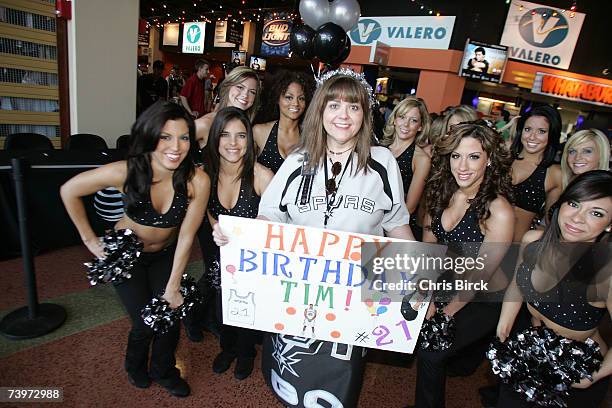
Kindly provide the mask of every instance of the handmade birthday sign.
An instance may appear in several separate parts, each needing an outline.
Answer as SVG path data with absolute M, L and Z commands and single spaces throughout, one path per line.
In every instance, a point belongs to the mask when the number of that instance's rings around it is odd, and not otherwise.
M 379 255 L 384 253 L 385 244 L 404 241 L 388 238 L 284 224 L 222 215 L 219 220 L 221 228 L 230 242 L 221 248 L 221 268 L 223 323 L 228 325 L 393 351 L 412 353 L 427 309 L 426 299 L 421 298 L 415 307 L 415 316 L 407 320 L 400 311 L 402 296 L 398 298 L 397 293 L 410 295 L 410 291 L 391 292 L 380 288 L 380 282 L 373 284 L 377 277 L 373 271 L 368 271 L 368 261 L 361 259 L 363 243 L 372 243 L 374 248 L 380 248 Z M 420 256 L 427 250 L 441 256 L 439 249 L 415 242 L 405 246 Z M 407 273 L 405 281 L 416 281 L 416 273 Z

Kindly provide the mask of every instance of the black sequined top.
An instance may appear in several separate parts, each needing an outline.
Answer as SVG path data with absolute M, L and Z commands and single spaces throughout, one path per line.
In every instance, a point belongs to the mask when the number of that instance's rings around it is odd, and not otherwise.
M 470 207 L 466 212 L 458 224 L 451 231 L 446 231 L 442 225 L 441 220 L 442 212 L 432 218 L 431 227 L 432 233 L 436 236 L 438 243 L 447 244 L 450 252 L 460 256 L 469 256 L 476 257 L 480 248 L 480 244 L 484 241 L 485 236 L 481 233 L 479 222 L 478 213 Z
M 214 219 L 218 219 L 219 215 L 228 215 L 247 218 L 257 218 L 260 198 L 249 183 L 244 180 L 241 181 L 239 197 L 234 207 L 230 209 L 226 209 L 219 201 L 217 190 L 217 180 L 214 180 L 208 205 L 208 210 Z
M 413 176 L 412 165 L 416 145 L 417 144 L 413 142 L 410 146 L 403 151 L 396 159 L 398 163 L 400 170 L 404 192 L 405 195 L 407 195 Z
M 517 285 L 530 305 L 540 312 L 544 316 L 560 326 L 577 331 L 586 331 L 597 327 L 604 316 L 607 309 L 593 306 L 587 302 L 587 284 L 578 277 L 590 269 L 586 263 L 578 261 L 572 268 L 559 282 L 556 286 L 545 292 L 539 292 L 533 287 L 532 276 L 534 265 L 523 262 L 517 270 L 516 279 Z
M 273 126 L 270 132 L 265 145 L 257 159 L 258 162 L 271 170 L 276 173 L 283 163 L 285 159 L 281 155 L 279 151 L 278 144 L 278 120 Z
M 538 165 L 532 174 L 526 179 L 520 183 L 513 185 L 513 189 L 516 206 L 527 211 L 534 213 L 539 213 L 545 203 L 546 198 L 545 183 L 547 168 L 542 166 Z
M 127 205 L 124 204 L 124 210 L 126 215 L 135 222 L 142 225 L 160 228 L 173 228 L 179 226 L 182 222 L 185 216 L 189 202 L 188 197 L 175 191 L 171 206 L 167 212 L 163 214 L 158 213 L 153 206 L 150 197 L 145 201 L 137 201 L 135 211 L 129 211 Z M 125 204 L 125 194 L 123 196 Z

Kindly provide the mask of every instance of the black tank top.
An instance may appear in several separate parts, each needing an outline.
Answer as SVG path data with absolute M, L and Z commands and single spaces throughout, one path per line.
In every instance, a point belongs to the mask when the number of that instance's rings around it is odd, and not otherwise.
M 274 123 L 274 124 L 270 132 L 265 145 L 257 159 L 258 162 L 271 170 L 275 173 L 279 170 L 285 159 L 281 155 L 278 148 L 278 121 Z
M 240 185 L 240 190 L 238 199 L 234 207 L 230 209 L 226 209 L 220 202 L 218 196 L 217 185 L 218 181 L 214 180 L 208 205 L 208 210 L 213 217 L 218 220 L 219 215 L 228 215 L 247 218 L 255 218 L 257 217 L 260 198 L 256 193 L 253 187 L 247 181 L 243 179 Z
M 133 211 L 129 210 L 126 204 L 124 204 L 124 210 L 126 215 L 135 222 L 142 225 L 160 228 L 171 228 L 179 226 L 182 222 L 185 216 L 189 202 L 187 196 L 175 191 L 172 204 L 168 211 L 163 214 L 158 213 L 153 206 L 149 195 L 148 200 L 142 201 L 138 201 Z M 124 194 L 124 203 L 126 202 Z
M 459 256 L 467 256 L 476 257 L 480 248 L 480 244 L 484 241 L 485 236 L 481 233 L 479 222 L 478 213 L 470 207 L 469 207 L 460 222 L 451 231 L 446 231 L 442 225 L 441 220 L 442 212 L 432 218 L 431 227 L 432 233 L 436 236 L 438 243 L 447 244 L 450 251 Z
M 410 146 L 403 151 L 396 159 L 399 166 L 403 185 L 404 193 L 406 197 L 413 177 L 412 164 L 416 146 L 414 141 Z
M 537 167 L 529 177 L 520 183 L 513 185 L 514 198 L 516 206 L 527 211 L 538 214 L 543 207 L 546 199 L 545 182 L 547 168 L 539 165 Z
M 524 262 L 519 266 L 516 276 L 516 282 L 527 301 L 544 316 L 559 325 L 572 330 L 581 331 L 590 330 L 598 326 L 607 309 L 593 306 L 587 302 L 587 284 L 578 277 L 592 272 L 592 266 L 580 259 L 565 276 L 561 279 L 557 285 L 545 292 L 539 292 L 533 287 L 532 276 L 535 265 Z M 526 251 L 534 250 L 533 243 L 527 246 Z

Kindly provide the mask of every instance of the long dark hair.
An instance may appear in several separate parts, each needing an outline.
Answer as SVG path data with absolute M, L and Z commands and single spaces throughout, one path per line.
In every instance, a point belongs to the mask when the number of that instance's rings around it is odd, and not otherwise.
M 478 192 L 471 202 L 471 206 L 477 213 L 480 221 L 484 221 L 490 216 L 489 205 L 499 194 L 512 202 L 511 171 L 511 157 L 504 145 L 502 137 L 494 130 L 483 124 L 475 123 L 461 123 L 451 127 L 450 132 L 437 140 L 433 148 L 432 161 L 432 169 L 427 184 L 426 197 L 427 207 L 430 215 L 434 217 L 441 213 L 448 207 L 451 198 L 459 187 L 451 171 L 450 164 L 450 156 L 460 143 L 463 138 L 471 137 L 479 141 L 490 162 L 486 170 Z
M 586 274 L 585 279 L 592 279 L 603 266 L 609 265 L 611 255 L 609 249 L 610 232 L 603 231 L 597 239 L 599 245 L 588 244 L 580 245 L 576 243 L 571 244 L 564 244 L 560 241 L 562 236 L 558 221 L 559 209 L 564 203 L 573 201 L 580 202 L 612 197 L 612 173 L 604 170 L 593 170 L 577 176 L 570 182 L 553 207 L 554 209 L 550 224 L 548 225 L 539 241 L 536 245 L 527 246 L 524 257 L 526 263 L 533 264 L 537 263 L 541 270 L 551 272 L 563 267 L 571 267 L 564 258 L 561 262 L 565 265 L 559 265 L 555 260 L 560 259 L 559 254 L 563 253 L 572 260 L 578 259 L 580 263 L 588 262 L 588 268 L 582 268 Z
M 153 178 L 153 171 L 151 165 L 151 154 L 157 147 L 162 130 L 168 120 L 184 120 L 188 126 L 190 146 L 195 146 L 195 125 L 191 116 L 179 105 L 164 101 L 158 101 L 143 112 L 138 118 L 131 128 L 131 143 L 128 150 L 127 169 L 127 175 L 124 185 L 124 191 L 126 195 L 125 201 L 128 211 L 134 211 L 137 201 L 146 201 L 150 199 L 150 189 Z M 187 183 L 194 177 L 195 167 L 189 154 L 179 165 L 173 174 L 173 188 L 178 193 L 187 195 Z
M 542 160 L 540 164 L 544 167 L 548 167 L 553 164 L 557 151 L 560 145 L 560 139 L 562 123 L 560 115 L 556 109 L 548 105 L 541 105 L 530 110 L 529 112 L 522 114 L 517 124 L 515 137 L 511 146 L 512 155 L 515 160 L 521 160 L 520 156 L 523 146 L 521 139 L 522 134 L 526 121 L 533 116 L 540 116 L 545 118 L 549 124 L 548 141 Z
M 204 155 L 204 169 L 213 181 L 217 180 L 219 174 L 220 164 L 219 146 L 221 135 L 228 123 L 233 120 L 239 120 L 245 127 L 247 135 L 247 150 L 244 156 L 240 175 L 236 179 L 242 179 L 248 181 L 253 185 L 254 179 L 254 170 L 256 154 L 255 144 L 254 143 L 251 124 L 245 112 L 239 108 L 231 107 L 227 107 L 218 111 L 212 124 L 209 134 L 208 142 L 205 148 Z

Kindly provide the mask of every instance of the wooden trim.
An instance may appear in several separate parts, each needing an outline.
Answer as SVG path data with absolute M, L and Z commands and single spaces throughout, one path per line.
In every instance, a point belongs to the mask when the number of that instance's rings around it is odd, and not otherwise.
M 41 72 L 53 73 L 57 73 L 57 61 L 52 60 L 48 60 L 11 54 L 0 53 L 0 66 L 7 68 L 13 68 L 29 70 Z
M 36 29 L 14 25 L 2 22 L 0 22 L 0 36 L 3 37 L 43 44 L 56 46 L 56 33 L 43 30 Z
M 4 83 L 0 83 L 0 95 L 7 96 L 39 99 L 47 99 L 58 100 L 59 96 L 58 89 L 57 87 L 49 87 L 38 85 Z
M 32 0 L 0 0 L 0 5 L 8 8 L 30 12 L 36 14 L 54 17 L 55 15 L 55 9 L 53 4 L 47 2 Z
M 57 18 L 57 59 L 58 57 L 57 66 L 59 91 L 60 123 L 60 129 L 61 145 L 66 147 L 68 139 L 71 134 L 70 109 L 69 79 L 68 46 L 67 20 Z
M 0 123 L 7 124 L 45 125 L 51 125 L 58 126 L 60 123 L 58 112 L 41 112 L 19 111 L 14 111 L 0 110 Z

